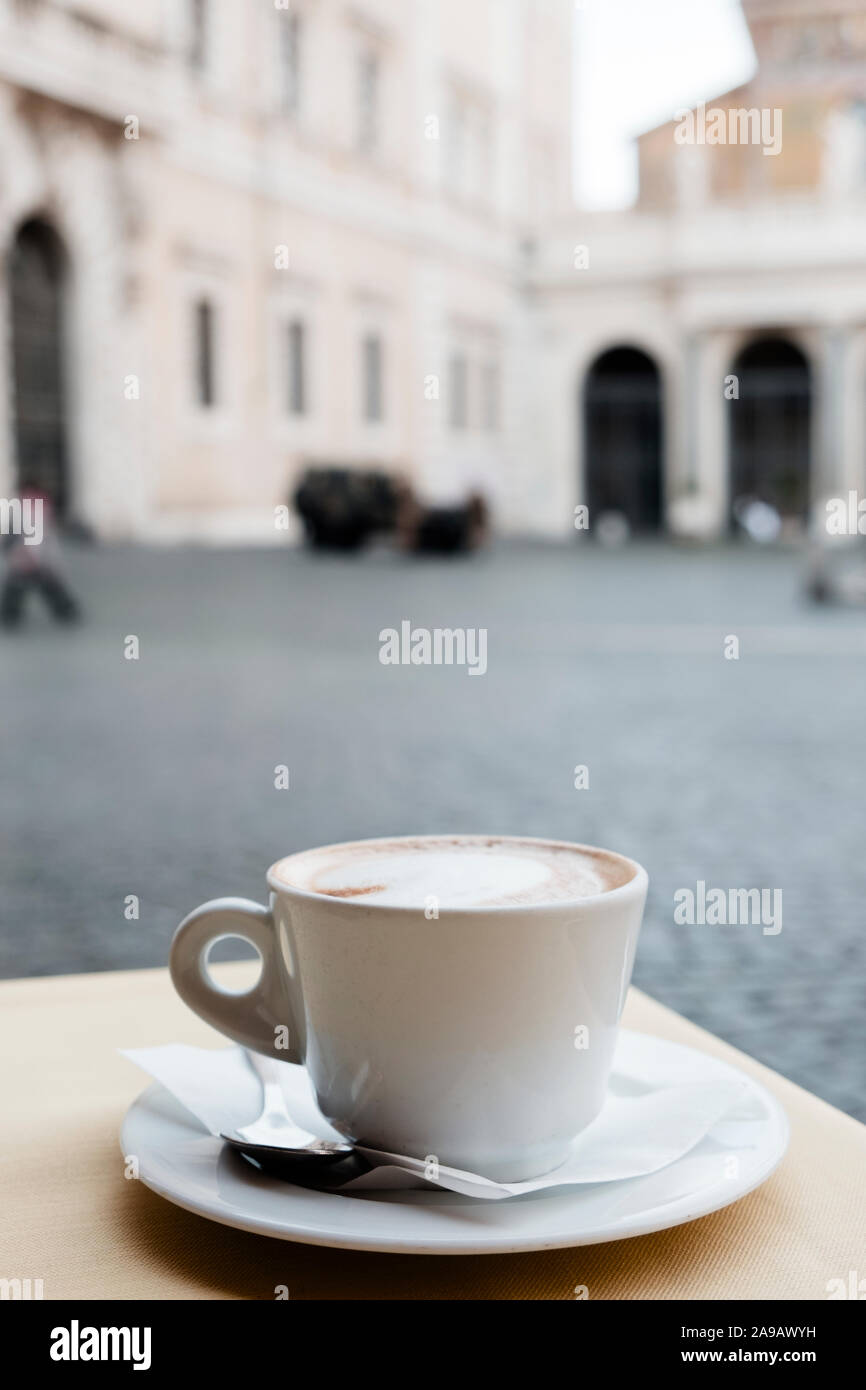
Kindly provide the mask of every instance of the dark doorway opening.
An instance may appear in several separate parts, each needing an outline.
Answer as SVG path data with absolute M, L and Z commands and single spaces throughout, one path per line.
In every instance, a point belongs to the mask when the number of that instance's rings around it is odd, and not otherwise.
M 38 218 L 22 223 L 12 244 L 8 260 L 11 316 L 14 441 L 18 488 L 38 488 L 50 496 L 58 515 L 67 514 L 70 504 L 63 378 L 63 308 L 66 259 L 61 240 L 50 224 Z
M 584 424 L 586 495 L 592 527 L 603 512 L 618 512 L 625 516 L 632 533 L 647 534 L 660 530 L 662 514 L 662 419 L 660 374 L 654 362 L 642 351 L 627 346 L 603 352 L 588 371 L 584 393 Z
M 808 361 L 800 349 L 785 339 L 767 336 L 751 343 L 737 356 L 732 371 L 738 379 L 739 398 L 731 401 L 730 466 L 730 497 L 732 512 L 745 500 L 754 498 L 773 506 L 783 518 L 806 519 L 808 513 L 811 440 L 811 376 Z

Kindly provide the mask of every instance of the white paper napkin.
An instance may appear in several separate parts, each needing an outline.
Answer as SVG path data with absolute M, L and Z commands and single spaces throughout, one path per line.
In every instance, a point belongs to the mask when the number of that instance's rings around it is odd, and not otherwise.
M 369 1171 L 344 1183 L 339 1192 L 435 1186 L 478 1198 L 500 1199 L 569 1184 L 619 1181 L 654 1173 L 691 1151 L 721 1119 L 748 1118 L 755 1104 L 744 1081 L 733 1079 L 710 1057 L 681 1048 L 672 1066 L 670 1052 L 655 1051 L 652 1038 L 626 1032 L 620 1035 L 606 1104 L 600 1116 L 572 1142 L 570 1157 L 554 1171 L 524 1182 L 498 1183 L 479 1175 L 441 1165 L 433 1178 L 423 1160 L 359 1147 L 357 1151 L 375 1166 Z M 241 1047 L 207 1050 L 177 1043 L 143 1049 L 122 1050 L 122 1054 L 160 1082 L 212 1136 L 252 1122 L 262 1110 L 261 1086 Z M 284 1063 L 286 1098 L 293 1118 L 320 1138 L 341 1138 L 320 1113 L 305 1068 Z

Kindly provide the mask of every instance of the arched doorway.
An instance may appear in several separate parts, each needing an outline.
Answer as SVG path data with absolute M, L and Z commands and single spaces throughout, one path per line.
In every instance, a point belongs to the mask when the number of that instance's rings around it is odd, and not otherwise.
M 662 512 L 662 419 L 660 374 L 655 364 L 643 351 L 630 347 L 616 347 L 598 356 L 587 374 L 584 395 L 585 488 L 591 527 L 604 512 L 619 512 L 625 517 L 633 533 L 651 533 L 660 529 Z
M 11 246 L 8 262 L 11 323 L 11 349 L 15 456 L 18 487 L 37 487 L 50 495 L 60 516 L 69 510 L 69 489 L 63 381 L 63 305 L 66 259 L 61 240 L 50 224 L 38 218 L 22 223 Z
M 744 499 L 756 499 L 774 507 L 783 518 L 806 519 L 809 506 L 811 407 L 811 375 L 807 358 L 795 344 L 781 337 L 767 336 L 748 344 L 737 357 L 732 370 L 738 381 L 738 398 L 730 402 L 730 497 L 732 512 Z

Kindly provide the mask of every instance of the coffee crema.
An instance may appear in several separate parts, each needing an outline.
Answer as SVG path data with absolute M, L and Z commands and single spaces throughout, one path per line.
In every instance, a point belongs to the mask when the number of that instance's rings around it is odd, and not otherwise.
M 636 870 L 628 861 L 606 851 L 541 841 L 476 836 L 434 837 L 364 841 L 301 852 L 280 861 L 272 871 L 278 881 L 290 887 L 338 899 L 419 910 L 435 905 L 437 909 L 491 908 L 564 902 L 594 896 L 613 890 L 633 878 Z

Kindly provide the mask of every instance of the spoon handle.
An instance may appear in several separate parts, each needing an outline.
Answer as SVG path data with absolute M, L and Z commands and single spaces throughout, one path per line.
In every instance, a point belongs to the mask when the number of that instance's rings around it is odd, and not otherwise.
M 251 1051 L 246 1051 L 247 1060 L 257 1075 L 263 1090 L 263 1108 L 259 1119 L 279 1118 L 293 1123 L 287 1107 L 284 1095 L 278 1078 L 277 1063 L 270 1059 Z

